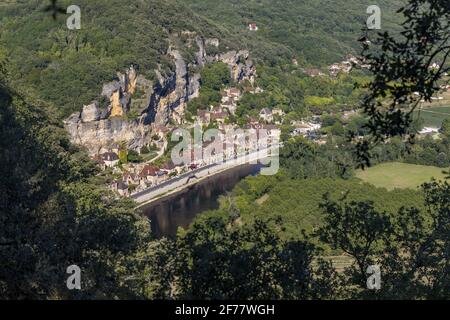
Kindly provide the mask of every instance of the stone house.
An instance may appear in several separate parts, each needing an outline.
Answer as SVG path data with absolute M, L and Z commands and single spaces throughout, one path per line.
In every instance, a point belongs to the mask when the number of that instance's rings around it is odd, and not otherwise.
M 150 165 L 145 165 L 141 172 L 140 172 L 139 176 L 141 180 L 141 182 L 143 182 L 147 184 L 154 184 L 158 183 L 158 177 L 157 173 L 159 170 L 158 168 Z
M 220 106 L 212 106 L 211 108 L 211 112 L 214 113 L 216 113 L 223 112 L 223 108 Z
M 140 181 L 139 177 L 137 174 L 131 173 L 125 173 L 124 175 L 123 173 L 122 179 L 126 184 L 131 185 L 139 185 Z
M 285 113 L 279 108 L 274 108 L 272 111 L 273 117 L 274 115 L 274 120 L 275 124 L 281 124 L 283 121 L 283 117 Z
M 224 123 L 226 118 L 228 117 L 228 113 L 222 111 L 220 112 L 216 112 L 211 114 L 211 121 L 215 121 L 222 124 Z
M 162 169 L 157 172 L 157 183 L 160 183 L 165 181 L 168 180 L 169 176 L 168 172 Z
M 228 98 L 225 100 L 238 101 L 241 95 L 241 93 L 239 89 L 233 87 L 233 88 L 226 89 L 224 90 L 225 96 L 222 98 Z
M 211 113 L 205 110 L 197 110 L 197 123 L 201 125 L 209 125 L 209 124 L 211 121 Z
M 259 29 L 257 25 L 255 23 L 252 23 L 248 24 L 248 29 L 251 31 L 257 31 Z
M 106 167 L 112 167 L 116 166 L 119 162 L 119 157 L 116 153 L 112 152 L 107 152 L 100 155 L 100 158 L 104 163 Z
M 321 126 L 321 124 L 311 122 L 307 122 L 301 121 L 303 122 L 297 123 L 295 125 L 296 127 L 293 132 L 292 135 L 301 135 L 306 136 L 313 132 L 320 130 Z
M 154 131 L 156 135 L 158 135 L 160 139 L 164 139 L 171 131 L 171 128 L 166 126 L 160 125 L 158 125 L 154 127 Z
M 272 113 L 273 115 L 282 116 L 284 115 L 284 112 L 279 108 L 274 108 L 272 111 Z
M 169 176 L 175 174 L 179 174 L 181 171 L 181 167 L 174 164 L 172 160 L 167 161 L 162 167 L 162 170 L 166 171 Z
M 101 155 L 96 155 L 92 157 L 92 161 L 93 160 L 99 165 L 102 170 L 105 170 L 106 168 L 105 162 L 104 162 L 100 156 Z

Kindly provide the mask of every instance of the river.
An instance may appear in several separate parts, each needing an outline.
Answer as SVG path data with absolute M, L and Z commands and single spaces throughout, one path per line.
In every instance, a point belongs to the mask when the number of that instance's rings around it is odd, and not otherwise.
M 219 206 L 218 198 L 227 192 L 232 190 L 235 185 L 244 178 L 250 175 L 255 175 L 259 173 L 262 165 L 245 165 L 234 168 L 205 179 L 186 189 L 161 199 L 142 207 L 144 215 L 150 219 L 151 223 L 152 233 L 157 237 L 167 236 L 168 237 L 175 237 L 178 227 L 187 228 L 194 219 L 196 215 L 204 211 L 217 209 Z

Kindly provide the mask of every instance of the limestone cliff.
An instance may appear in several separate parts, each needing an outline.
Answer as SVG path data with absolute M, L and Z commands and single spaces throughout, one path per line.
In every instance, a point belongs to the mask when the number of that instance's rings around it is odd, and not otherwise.
M 123 116 L 128 113 L 130 107 L 131 97 L 136 90 L 137 80 L 137 71 L 135 66 L 131 66 L 126 70 L 125 74 L 117 73 L 117 79 L 111 82 L 104 85 L 102 89 L 102 96 L 106 97 L 110 102 L 109 108 L 111 117 Z
M 108 149 L 112 144 L 126 143 L 128 148 L 138 150 L 143 146 L 149 144 L 154 131 L 172 121 L 179 124 L 183 122 L 186 103 L 191 99 L 198 96 L 200 87 L 200 73 L 188 74 L 189 66 L 202 66 L 206 64 L 221 61 L 229 65 L 231 77 L 236 81 L 248 80 L 253 83 L 256 71 L 247 51 L 230 51 L 222 54 L 208 55 L 207 46 L 219 47 L 219 39 L 204 39 L 191 32 L 191 36 L 198 49 L 195 55 L 195 61 L 186 62 L 178 48 L 169 47 L 168 56 L 174 60 L 175 70 L 170 76 L 163 77 L 159 71 L 155 71 L 157 76 L 157 81 L 153 84 L 138 74 L 138 68 L 132 65 L 124 74 L 118 73 L 116 79 L 103 86 L 101 95 L 109 101 L 109 106 L 102 111 L 97 101 L 83 107 L 81 112 L 72 114 L 64 123 L 74 143 L 84 145 L 92 155 Z M 134 111 L 138 110 L 138 116 L 131 120 L 128 117 L 132 100 L 139 100 L 139 106 L 133 107 Z M 144 92 L 144 97 L 131 98 L 138 89 Z
M 96 154 L 107 151 L 114 145 L 125 141 L 130 149 L 139 150 L 142 146 L 147 144 L 150 140 L 150 132 L 148 127 L 138 120 L 125 120 L 119 117 L 115 117 L 107 119 L 102 119 L 95 121 L 83 122 L 81 118 L 74 114 L 66 120 L 66 128 L 70 134 L 73 143 L 79 144 L 85 146 L 88 150 L 90 154 Z
M 167 78 L 162 77 L 160 73 L 157 71 L 158 82 L 154 85 L 153 90 L 146 113 L 146 123 L 155 123 L 155 125 L 166 125 L 171 118 L 176 123 L 181 123 L 185 106 L 188 101 L 194 94 L 198 94 L 199 86 L 191 86 L 190 83 L 191 80 L 188 74 L 187 66 L 180 52 L 177 50 L 169 48 L 169 55 L 174 59 L 175 69 L 175 73 Z

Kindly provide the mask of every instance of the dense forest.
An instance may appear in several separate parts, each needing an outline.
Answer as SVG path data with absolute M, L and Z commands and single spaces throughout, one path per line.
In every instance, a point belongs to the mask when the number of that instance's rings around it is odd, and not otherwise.
M 259 42 L 251 42 L 247 45 L 252 52 L 261 53 L 265 48 L 260 46 L 261 42 L 272 43 L 289 48 L 290 52 L 301 62 L 315 66 L 330 64 L 339 61 L 347 54 L 357 54 L 361 51 L 357 41 L 367 17 L 366 12 L 367 6 L 375 4 L 382 8 L 383 20 L 383 28 L 392 30 L 398 29 L 397 23 L 400 19 L 396 12 L 405 2 L 400 0 L 392 1 L 381 0 L 374 2 L 362 0 L 336 0 L 332 1 L 322 0 L 311 1 L 291 0 L 254 0 L 244 1 L 234 0 L 217 2 L 213 0 L 188 0 L 184 2 L 194 11 L 218 23 L 239 34 L 246 34 L 245 28 L 250 23 L 255 23 L 258 27 L 258 32 L 254 36 Z M 273 57 L 275 63 L 277 57 Z
M 182 1 L 164 1 L 158 0 L 125 2 L 117 0 L 82 1 L 77 3 L 83 10 L 82 21 L 83 29 L 75 31 L 66 29 L 66 14 L 57 15 L 55 19 L 43 9 L 48 5 L 43 1 L 20 2 L 15 0 L 9 5 L 0 7 L 0 19 L 2 27 L 0 35 L 0 45 L 6 50 L 14 77 L 15 84 L 35 96 L 56 106 L 60 116 L 66 116 L 79 109 L 82 104 L 86 104 L 99 96 L 102 83 L 109 81 L 119 72 L 132 63 L 139 66 L 141 74 L 151 80 L 155 77 L 154 71 L 158 70 L 164 75 L 172 72 L 174 68 L 172 60 L 167 53 L 170 38 L 179 35 L 183 31 L 197 32 L 199 36 L 220 38 L 222 49 L 242 49 L 246 42 L 242 43 L 247 36 L 236 35 L 220 24 L 215 24 L 186 7 Z M 261 42 L 261 51 L 268 55 L 288 57 L 287 51 L 273 44 Z M 190 57 L 189 49 L 183 43 L 184 39 L 180 37 L 174 42 L 180 42 L 186 58 Z M 58 5 L 64 9 L 69 5 L 71 1 L 59 1 Z
M 45 11 L 46 1 L 19 2 L 14 0 L 5 6 L 0 6 L 0 19 L 1 23 L 0 44 L 7 52 L 15 84 L 36 97 L 54 105 L 59 116 L 65 117 L 99 96 L 102 84 L 112 79 L 121 70 L 133 63 L 139 66 L 141 74 L 151 80 L 155 79 L 155 69 L 166 75 L 174 71 L 173 61 L 166 53 L 170 43 L 180 43 L 186 59 L 192 58 L 192 49 L 188 49 L 180 33 L 184 31 L 196 32 L 200 36 L 220 39 L 220 51 L 235 49 L 247 49 L 259 63 L 272 67 L 291 62 L 293 56 L 303 64 L 321 67 L 342 60 L 345 55 L 358 52 L 358 42 L 354 40 L 360 35 L 367 5 L 362 1 L 352 1 L 352 7 L 345 1 L 338 3 L 294 1 L 281 5 L 276 1 L 227 1 L 219 4 L 215 1 L 163 1 L 159 0 L 126 2 L 115 0 L 111 1 L 88 1 L 82 0 L 77 5 L 83 8 L 82 20 L 83 28 L 75 31 L 66 29 L 66 15 L 60 14 L 54 19 Z M 394 12 L 400 5 L 391 1 L 382 1 L 386 25 L 392 27 L 397 19 Z M 246 29 L 250 20 L 260 23 L 261 30 L 255 33 Z M 59 7 L 66 8 L 71 2 L 60 0 Z M 269 70 L 269 74 L 281 74 L 275 70 Z

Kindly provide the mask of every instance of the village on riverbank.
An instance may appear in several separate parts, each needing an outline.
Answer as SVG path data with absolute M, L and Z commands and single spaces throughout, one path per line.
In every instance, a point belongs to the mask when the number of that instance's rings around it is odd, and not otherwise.
M 175 162 L 171 159 L 170 140 L 177 128 L 172 125 L 155 127 L 156 134 L 153 145 L 143 148 L 139 154 L 121 149 L 119 145 L 92 157 L 98 164 L 103 171 L 109 171 L 114 178 L 109 185 L 110 189 L 122 196 L 128 197 L 176 178 L 186 173 L 200 168 L 233 160 L 256 151 L 268 150 L 268 156 L 270 156 L 270 148 L 275 144 L 279 143 L 281 131 L 279 127 L 284 115 L 283 111 L 276 109 L 272 110 L 264 109 L 259 113 L 259 118 L 248 118 L 247 124 L 242 127 L 228 121 L 230 114 L 234 116 L 241 93 L 239 89 L 233 87 L 223 90 L 220 106 L 211 106 L 209 111 L 199 110 L 193 124 L 184 126 L 187 131 L 195 128 L 209 128 L 215 130 L 213 139 L 204 142 L 200 145 L 191 145 L 183 151 L 183 162 Z M 319 128 L 318 124 L 307 124 L 294 134 L 307 134 Z M 149 150 L 153 150 L 152 156 L 147 155 Z M 258 87 L 253 93 L 262 92 Z
M 124 197 L 131 197 L 146 190 L 160 186 L 198 169 L 232 160 L 257 151 L 269 149 L 275 144 L 279 144 L 282 132 L 287 130 L 287 137 L 293 137 L 300 136 L 318 145 L 326 144 L 329 133 L 335 130 L 343 130 L 341 123 L 348 123 L 356 117 L 360 116 L 358 111 L 351 109 L 339 113 L 331 112 L 312 114 L 300 120 L 291 120 L 281 108 L 263 108 L 259 110 L 256 116 L 246 116 L 244 123 L 236 121 L 236 112 L 243 94 L 260 94 L 265 91 L 259 87 L 230 86 L 222 89 L 220 104 L 199 110 L 191 117 L 190 121 L 180 125 L 170 124 L 165 126 L 159 125 L 154 126 L 154 134 L 151 144 L 142 148 L 138 151 L 126 149 L 119 145 L 115 145 L 92 156 L 104 173 L 109 176 L 108 182 L 109 188 L 117 194 Z M 172 161 L 172 150 L 175 145 L 171 140 L 176 130 L 181 128 L 191 131 L 195 128 L 215 130 L 214 139 L 208 140 L 201 140 L 202 144 L 193 144 L 184 150 L 184 161 Z M 329 67 L 329 77 L 336 77 L 342 73 L 349 73 L 353 65 L 363 63 L 350 55 L 344 62 L 334 64 Z M 450 95 L 450 87 L 442 87 L 442 95 L 434 97 L 432 107 L 443 102 L 448 102 Z M 428 126 L 426 122 L 424 127 L 418 132 L 419 136 L 435 135 L 439 134 L 440 127 Z M 305 69 L 304 72 L 310 77 L 321 77 L 325 75 L 317 70 Z M 430 109 L 420 107 L 423 112 L 435 112 Z

